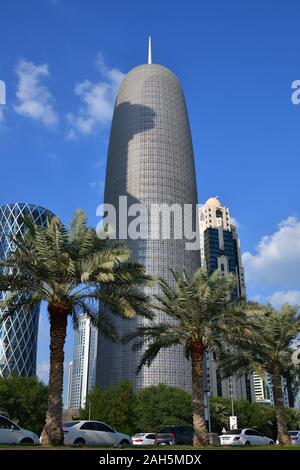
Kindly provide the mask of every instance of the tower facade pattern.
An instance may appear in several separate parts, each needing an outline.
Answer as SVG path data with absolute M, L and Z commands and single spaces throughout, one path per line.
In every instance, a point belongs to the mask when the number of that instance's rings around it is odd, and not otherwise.
M 115 105 L 110 136 L 106 174 L 105 195 L 105 203 L 111 203 L 119 211 L 119 196 L 127 196 L 128 207 L 137 202 L 148 208 L 155 204 L 179 205 L 190 204 L 194 209 L 193 227 L 196 228 L 196 209 L 197 197 L 193 150 L 189 123 L 185 101 L 179 81 L 171 71 L 160 65 L 150 63 L 135 68 L 126 75 L 121 84 Z M 132 352 L 131 345 L 122 346 L 113 344 L 99 336 L 98 351 L 97 382 L 104 386 L 112 385 L 120 378 L 128 379 L 136 388 L 163 383 L 191 390 L 191 369 L 181 347 L 162 350 L 149 368 L 145 367 L 137 377 L 135 372 L 142 352 Z M 172 283 L 170 268 L 180 271 L 184 269 L 190 276 L 200 265 L 199 251 L 186 251 L 185 239 L 175 239 L 171 234 L 170 239 L 165 239 L 162 235 L 156 239 L 123 240 L 131 250 L 132 261 L 144 264 L 149 274 L 162 277 Z M 142 318 L 131 320 L 116 319 L 118 329 L 121 334 L 145 322 Z M 157 286 L 147 290 L 150 295 L 159 293 Z M 164 320 L 163 314 L 158 314 L 158 320 Z M 119 233 L 117 228 L 117 238 L 125 238 Z M 149 221 L 149 231 L 153 227 Z
M 15 314 L 4 321 L 0 326 L 0 376 L 7 377 L 13 373 L 23 376 L 30 376 L 36 374 L 36 364 L 37 340 L 40 306 L 33 307 L 30 312 L 25 312 L 21 303 Z M 54 216 L 51 212 L 44 208 L 36 205 L 24 203 L 16 203 L 0 206 L 0 259 L 4 259 L 15 249 L 12 239 L 13 235 L 20 235 L 24 236 L 26 229 L 23 222 L 23 216 L 30 216 L 36 225 L 45 225 L 49 217 Z M 4 295 L 0 291 L 0 297 Z

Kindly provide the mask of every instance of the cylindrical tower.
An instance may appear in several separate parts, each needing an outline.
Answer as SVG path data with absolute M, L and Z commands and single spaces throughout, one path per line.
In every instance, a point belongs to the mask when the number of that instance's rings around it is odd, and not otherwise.
M 37 342 L 39 315 L 39 305 L 34 308 L 29 312 L 25 312 L 20 302 L 20 307 L 16 310 L 15 314 L 8 318 L 0 326 L 0 376 L 7 377 L 13 373 L 22 376 L 30 376 L 36 374 L 36 364 Z M 48 217 L 53 217 L 53 213 L 42 207 L 26 203 L 16 203 L 0 206 L 0 259 L 5 259 L 14 248 L 12 240 L 12 236 L 18 234 L 24 235 L 26 228 L 23 222 L 23 216 L 30 216 L 36 225 L 46 225 Z
M 118 213 L 119 205 L 119 196 L 128 196 L 128 206 L 139 202 L 149 209 L 154 204 L 180 205 L 183 210 L 184 203 L 193 205 L 195 224 L 197 196 L 193 150 L 188 117 L 184 97 L 179 81 L 171 71 L 160 65 L 149 63 L 135 68 L 126 75 L 121 84 L 115 105 L 110 136 L 106 174 L 105 195 L 105 202 L 114 205 Z M 150 368 L 145 367 L 137 377 L 135 371 L 140 359 L 140 353 L 132 352 L 130 345 L 125 346 L 115 345 L 99 336 L 98 353 L 97 382 L 104 386 L 111 385 L 121 378 L 129 379 L 136 388 L 163 383 L 191 390 L 191 375 L 190 364 L 185 358 L 181 347 L 161 351 Z M 186 239 L 162 239 L 150 239 L 145 240 L 124 240 L 132 251 L 132 260 L 144 264 L 150 274 L 162 277 L 172 283 L 170 268 L 180 271 L 184 269 L 191 275 L 200 265 L 199 251 L 186 251 Z M 139 318 L 132 321 L 118 320 L 118 326 L 122 334 L 146 320 Z M 149 293 L 157 293 L 157 288 L 152 288 Z

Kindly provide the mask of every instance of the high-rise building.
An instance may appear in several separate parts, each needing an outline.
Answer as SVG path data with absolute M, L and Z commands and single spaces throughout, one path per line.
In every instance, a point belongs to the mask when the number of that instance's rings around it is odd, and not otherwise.
M 300 389 L 298 386 L 297 382 L 297 378 L 291 377 L 291 380 L 288 380 L 287 387 L 287 395 L 290 397 L 289 402 L 289 406 L 295 408 L 300 409 Z M 300 335 L 298 335 L 291 343 L 291 348 L 298 351 L 298 359 L 300 356 Z
M 272 389 L 272 385 L 269 376 L 267 375 L 263 377 L 256 373 L 253 373 L 254 391 L 254 401 L 257 403 L 262 404 L 273 405 L 274 403 Z
M 256 373 L 253 374 L 254 380 L 254 392 L 255 402 L 261 404 L 269 404 L 274 405 L 274 395 L 273 390 L 272 377 L 270 374 L 266 373 L 262 376 Z M 287 375 L 286 377 L 282 377 L 281 382 L 284 406 L 294 408 L 300 408 L 300 393 L 297 381 L 297 376 L 295 377 L 292 375 Z M 300 350 L 300 336 L 291 341 L 290 347 L 296 350 L 296 349 Z
M 229 211 L 227 207 L 222 207 L 220 201 L 216 198 L 210 198 L 199 210 L 200 243 L 201 259 L 202 266 L 211 273 L 218 269 L 225 274 L 232 273 L 236 275 L 237 284 L 234 293 L 235 298 L 245 297 L 246 295 L 244 272 L 241 259 L 240 243 L 235 226 L 231 222 Z
M 68 363 L 67 374 L 68 372 L 67 383 L 67 393 L 66 404 L 65 408 L 69 409 L 70 407 L 71 402 L 72 398 L 72 384 L 73 366 L 73 361 L 71 361 Z
M 29 376 L 36 374 L 36 363 L 37 341 L 39 314 L 39 306 L 32 308 L 30 312 L 25 312 L 20 301 L 20 305 L 14 314 L 4 321 L 0 326 L 0 376 L 7 377 L 13 373 L 18 375 Z M 23 217 L 27 216 L 31 217 L 34 223 L 42 226 L 46 225 L 47 220 L 54 215 L 48 210 L 42 207 L 36 205 L 25 203 L 16 203 L 0 206 L 0 259 L 4 259 L 15 249 L 12 239 L 12 235 L 24 235 L 26 228 L 23 222 Z
M 97 352 L 97 341 L 98 333 L 97 328 L 92 325 L 89 317 L 83 315 L 78 322 L 78 329 L 74 331 L 74 338 L 73 361 L 69 362 L 68 378 L 67 407 L 75 411 L 85 407 L 87 394 L 95 387 L 95 379 Z
M 121 83 L 115 104 L 110 135 L 105 186 L 105 203 L 111 203 L 119 211 L 119 196 L 127 196 L 128 207 L 135 203 L 141 204 L 149 210 L 154 205 L 177 204 L 182 208 L 185 203 L 194 208 L 194 227 L 196 231 L 196 212 L 197 196 L 193 149 L 187 110 L 181 85 L 175 75 L 163 65 L 153 64 L 150 50 L 148 63 L 135 68 L 126 75 Z M 176 347 L 162 350 L 149 368 L 145 367 L 136 377 L 136 369 L 140 361 L 141 351 L 131 351 L 131 345 L 114 344 L 99 336 L 98 349 L 97 383 L 107 387 L 122 378 L 128 379 L 136 389 L 161 383 L 191 389 L 191 366 L 184 356 L 183 347 Z M 187 251 L 185 238 L 177 239 L 171 235 L 170 239 L 165 239 L 162 235 L 156 239 L 133 239 L 124 240 L 132 251 L 131 260 L 145 265 L 149 274 L 162 277 L 170 283 L 173 279 L 169 268 L 181 271 L 185 269 L 190 276 L 200 266 L 199 251 Z M 116 318 L 118 330 L 122 335 L 138 325 L 144 324 L 144 319 L 125 320 Z M 151 287 L 148 291 L 150 295 L 158 293 L 157 287 Z M 120 234 L 117 226 L 117 239 L 127 238 Z M 162 314 L 158 314 L 159 321 L 164 318 Z M 149 221 L 149 232 L 153 228 Z
M 228 208 L 222 206 L 219 200 L 215 197 L 209 199 L 203 206 L 199 208 L 199 221 L 201 264 L 210 274 L 217 270 L 225 274 L 232 273 L 236 276 L 236 286 L 233 293 L 234 298 L 246 297 L 244 271 L 241 260 L 240 243 L 237 233 L 236 227 L 232 224 Z M 252 401 L 253 393 L 253 379 L 244 376 L 239 378 L 234 376 L 222 380 L 213 352 L 207 351 L 206 357 L 207 386 L 212 396 L 220 396 L 236 400 L 245 399 Z

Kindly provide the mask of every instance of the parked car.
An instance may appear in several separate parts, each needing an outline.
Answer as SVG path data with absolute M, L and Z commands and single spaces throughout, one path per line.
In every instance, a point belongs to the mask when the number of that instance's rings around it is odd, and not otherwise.
M 31 431 L 22 428 L 8 418 L 4 416 L 0 415 L 0 444 L 39 444 L 39 439 L 37 435 Z
M 300 445 L 300 430 L 289 430 L 288 433 L 291 439 L 292 443 L 292 445 Z M 279 444 L 279 442 L 277 438 L 276 443 L 278 446 Z
M 166 426 L 162 427 L 157 431 L 155 439 L 155 445 L 167 445 L 165 444 L 174 445 L 192 445 L 193 441 L 194 431 L 192 425 L 173 425 L 171 426 Z
M 265 436 L 258 431 L 254 429 L 246 428 L 248 429 L 242 429 L 230 430 L 219 436 L 221 445 L 235 445 L 240 446 L 247 445 L 245 446 L 256 445 L 274 445 L 274 441 L 270 438 Z
M 154 445 L 155 439 L 155 433 L 138 433 L 133 436 L 132 435 L 132 439 L 133 445 Z
M 74 421 L 63 423 L 64 441 L 64 445 L 84 445 L 86 444 L 91 445 L 114 446 L 132 445 L 132 440 L 130 436 L 118 432 L 103 422 L 88 420 Z
M 300 445 L 300 430 L 289 430 L 288 433 L 292 441 L 292 444 L 295 445 Z

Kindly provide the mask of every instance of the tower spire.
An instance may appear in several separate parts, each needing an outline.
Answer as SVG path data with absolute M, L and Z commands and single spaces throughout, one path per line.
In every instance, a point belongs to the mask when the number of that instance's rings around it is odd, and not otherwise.
M 152 64 L 152 49 L 151 40 L 151 36 L 149 36 L 148 47 L 148 64 Z

